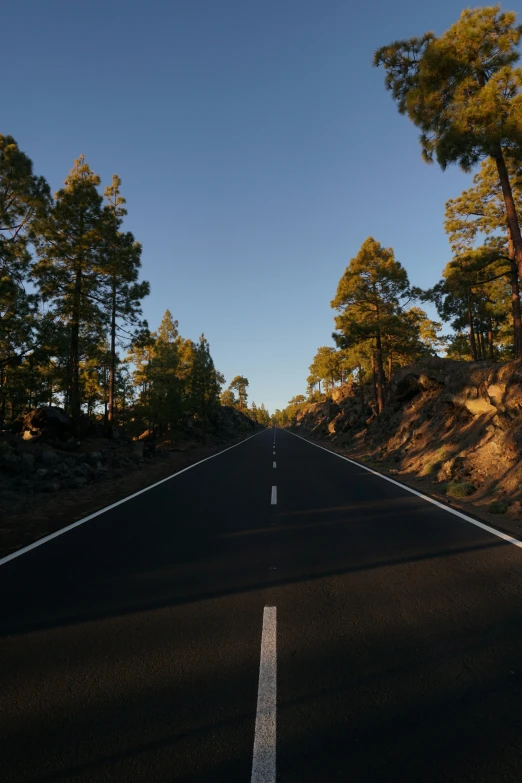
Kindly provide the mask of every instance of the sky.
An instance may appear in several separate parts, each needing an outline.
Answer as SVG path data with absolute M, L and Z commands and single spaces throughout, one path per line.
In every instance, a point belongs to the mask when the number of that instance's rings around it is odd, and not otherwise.
M 63 0 L 18 0 L 3 7 L 0 61 L 5 76 L 1 133 L 11 134 L 56 191 L 80 153 L 107 185 L 115 172 L 120 176 L 128 210 L 125 227 L 143 244 L 142 267 L 152 291 L 142 307 L 151 329 L 156 329 L 166 308 L 171 310 L 183 336 L 196 340 L 204 332 L 216 365 L 229 383 L 238 373 L 249 378 L 249 400 L 273 410 L 305 390 L 309 366 L 319 345 L 333 345 L 334 312 L 329 305 L 344 269 L 369 235 L 393 250 L 415 286 L 428 287 L 436 283 L 451 254 L 443 227 L 444 203 L 470 185 L 472 177 L 455 167 L 443 172 L 422 162 L 417 129 L 398 110 L 384 86 L 384 70 L 371 67 L 377 47 L 430 30 L 440 35 L 456 20 L 465 4 L 458 1 L 378 0 L 356 3 L 343 0 Z

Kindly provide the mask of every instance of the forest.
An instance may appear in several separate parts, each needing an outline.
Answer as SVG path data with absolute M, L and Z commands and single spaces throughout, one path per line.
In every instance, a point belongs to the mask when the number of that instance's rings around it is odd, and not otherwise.
M 10 135 L 0 135 L 0 429 L 11 425 L 26 412 L 44 406 L 60 406 L 72 420 L 77 435 L 93 432 L 111 437 L 124 430 L 136 438 L 144 431 L 172 437 L 190 421 L 203 433 L 210 431 L 221 405 L 232 406 L 264 426 L 270 421 L 264 405 L 248 404 L 248 378 L 237 375 L 224 390 L 225 378 L 215 367 L 204 333 L 196 342 L 180 335 L 178 322 L 168 309 L 154 332 L 143 317 L 142 302 L 150 292 L 149 283 L 142 278 L 142 246 L 123 224 L 128 211 L 118 175 L 102 190 L 100 178 L 92 170 L 83 155 L 76 160 L 61 189 L 53 197 L 47 181 L 34 173 L 33 162 Z
M 522 276 L 522 240 L 519 217 L 522 213 L 522 70 L 517 66 L 522 27 L 516 25 L 516 15 L 494 6 L 463 10 L 459 20 L 438 38 L 432 33 L 383 46 L 375 52 L 373 66 L 384 68 L 386 89 L 390 90 L 400 113 L 407 116 L 419 130 L 422 155 L 427 164 L 437 162 L 443 170 L 455 163 L 472 176 L 469 187 L 445 203 L 444 227 L 452 253 L 437 284 L 426 291 L 412 285 L 394 250 L 369 236 L 344 270 L 331 304 L 335 314 L 334 346 L 320 346 L 312 360 L 306 382 L 306 393 L 295 396 L 284 410 L 276 410 L 272 420 L 281 426 L 293 421 L 303 404 L 324 400 L 336 384 L 352 379 L 364 395 L 365 384 L 371 388 L 371 403 L 378 414 L 384 407 L 394 372 L 422 357 L 438 355 L 471 362 L 505 362 L 522 357 L 522 326 L 519 283 Z M 430 302 L 441 320 L 430 320 L 422 306 Z

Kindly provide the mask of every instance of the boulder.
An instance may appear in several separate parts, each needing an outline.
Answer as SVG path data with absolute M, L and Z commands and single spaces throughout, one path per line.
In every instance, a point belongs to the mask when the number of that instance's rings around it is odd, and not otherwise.
M 87 463 L 83 463 L 80 465 L 76 467 L 81 470 L 81 474 L 85 476 L 90 477 L 94 474 L 94 470 L 96 470 Z
M 343 402 L 347 398 L 349 398 L 354 395 L 354 382 L 348 382 L 348 383 L 335 387 L 331 391 L 331 395 L 333 402 L 339 404 Z
M 0 453 L 0 470 L 4 471 L 8 473 L 18 473 L 21 469 L 21 461 L 19 456 L 9 449 L 3 449 Z
M 132 453 L 135 459 L 139 460 L 143 459 L 145 447 L 144 441 L 135 441 L 132 446 Z
M 464 407 L 474 416 L 485 414 L 496 414 L 497 410 L 495 406 L 490 404 L 488 401 L 483 398 L 478 398 L 474 399 L 468 399 L 464 401 Z
M 24 439 L 29 439 L 45 435 L 51 436 L 63 440 L 70 438 L 73 434 L 73 423 L 71 419 L 63 409 L 56 406 L 45 406 L 37 409 L 30 410 L 20 414 L 10 427 L 11 431 L 23 434 Z M 27 431 L 30 435 L 26 435 Z
M 41 459 L 42 463 L 47 467 L 52 467 L 56 466 L 60 462 L 60 458 L 56 451 L 50 449 L 46 449 L 46 450 L 42 452 Z
M 18 502 L 22 500 L 22 497 L 17 493 L 10 490 L 4 490 L 6 489 L 0 491 L 0 497 L 3 501 Z
M 30 489 L 32 485 L 30 480 L 22 476 L 18 476 L 12 481 L 12 485 L 22 489 Z
M 66 480 L 66 488 L 73 489 L 78 489 L 83 487 L 89 482 L 85 476 L 74 476 Z
M 58 492 L 61 488 L 61 483 L 58 481 L 44 481 L 39 487 L 39 492 L 51 493 Z
M 33 454 L 27 453 L 23 453 L 20 458 L 20 462 L 21 468 L 24 473 L 28 474 L 33 472 L 35 468 L 35 458 Z

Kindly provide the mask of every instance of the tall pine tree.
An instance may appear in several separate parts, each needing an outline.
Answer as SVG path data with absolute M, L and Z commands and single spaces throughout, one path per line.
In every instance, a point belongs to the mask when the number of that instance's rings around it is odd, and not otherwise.
M 67 406 L 74 420 L 78 424 L 81 411 L 80 365 L 82 354 L 87 352 L 90 343 L 81 340 L 83 328 L 89 325 L 89 340 L 94 328 L 99 329 L 101 338 L 104 315 L 96 293 L 99 289 L 102 275 L 101 263 L 104 238 L 104 230 L 102 214 L 102 199 L 97 189 L 101 179 L 92 171 L 82 155 L 75 162 L 65 182 L 64 187 L 57 192 L 54 203 L 48 214 L 37 223 L 36 241 L 39 260 L 34 269 L 34 274 L 39 284 L 42 297 L 52 303 L 55 315 L 67 324 L 69 335 L 69 349 L 67 379 Z
M 467 172 L 481 159 L 488 157 L 494 161 L 505 204 L 506 218 L 511 234 L 519 276 L 522 277 L 522 235 L 505 156 L 511 151 L 519 151 L 522 145 L 522 70 L 514 66 L 520 56 L 518 47 L 522 33 L 522 27 L 516 25 L 516 13 L 502 12 L 498 6 L 462 10 L 461 18 L 438 38 L 432 32 L 379 48 L 374 55 L 374 65 L 384 67 L 386 72 L 386 87 L 391 90 L 400 113 L 406 114 L 421 131 L 420 140 L 424 159 L 429 163 L 436 159 L 443 169 L 456 162 Z
M 128 326 L 138 326 L 141 313 L 141 300 L 151 292 L 148 282 L 138 282 L 141 263 L 141 245 L 136 242 L 132 233 L 120 231 L 123 219 L 127 212 L 124 206 L 126 202 L 120 191 L 121 180 L 114 174 L 110 185 L 106 187 L 104 194 L 107 203 L 104 210 L 105 226 L 104 247 L 102 269 L 105 276 L 105 284 L 108 307 L 110 351 L 110 367 L 108 413 L 108 423 L 111 432 L 115 413 L 115 388 L 118 359 L 117 348 L 118 327 L 122 322 L 126 328 L 121 326 L 122 333 L 127 333 Z

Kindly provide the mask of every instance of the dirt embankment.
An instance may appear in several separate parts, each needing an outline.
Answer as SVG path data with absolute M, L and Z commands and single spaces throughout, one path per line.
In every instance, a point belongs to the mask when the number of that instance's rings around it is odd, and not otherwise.
M 295 432 L 328 443 L 335 449 L 362 461 L 424 492 L 481 517 L 490 523 L 520 535 L 522 527 L 522 361 L 499 364 L 485 361 L 474 363 L 437 358 L 431 358 L 401 369 L 393 378 L 388 402 L 380 415 L 376 415 L 372 407 L 361 403 L 360 391 L 349 385 L 336 390 L 331 400 L 306 406 L 299 415 Z

